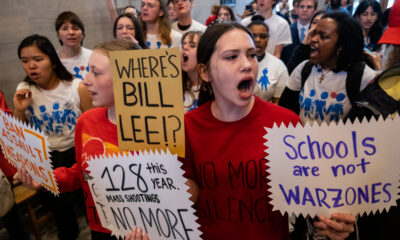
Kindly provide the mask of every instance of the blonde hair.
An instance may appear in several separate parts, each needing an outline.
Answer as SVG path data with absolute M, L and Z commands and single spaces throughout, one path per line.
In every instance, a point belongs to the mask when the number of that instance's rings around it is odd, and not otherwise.
M 168 45 L 172 44 L 172 39 L 170 35 L 171 31 L 171 27 L 169 21 L 168 9 L 166 3 L 162 0 L 158 0 L 158 1 L 160 5 L 160 9 L 164 14 L 161 16 L 159 16 L 159 20 L 158 36 L 164 45 Z M 141 17 L 140 20 L 143 26 L 144 34 L 147 41 L 147 32 L 146 25 L 143 21 Z
M 111 51 L 115 51 L 130 50 L 141 49 L 141 47 L 137 44 L 125 39 L 114 39 L 114 40 L 107 42 L 100 43 L 95 46 L 93 50 L 99 51 L 100 52 L 104 54 L 108 57 L 109 57 L 109 52 Z

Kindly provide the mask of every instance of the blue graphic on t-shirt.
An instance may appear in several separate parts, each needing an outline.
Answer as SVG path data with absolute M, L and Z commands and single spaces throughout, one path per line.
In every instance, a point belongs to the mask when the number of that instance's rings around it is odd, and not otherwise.
M 305 94 L 304 88 L 299 95 L 299 101 L 300 107 L 303 111 L 304 117 L 313 119 L 311 118 L 319 119 L 323 122 L 329 115 L 329 120 L 338 122 L 342 118 L 343 114 L 343 102 L 346 97 L 347 96 L 343 93 L 330 92 L 324 91 L 317 97 L 315 89 L 311 89 L 309 95 Z M 330 103 L 327 107 L 327 101 L 329 97 L 330 97 L 336 100 Z
M 324 91 L 324 92 L 321 93 L 321 99 L 316 99 L 315 102 L 315 110 L 316 110 L 315 114 L 315 118 L 317 119 L 324 120 L 324 116 L 326 111 L 325 107 L 326 105 L 326 99 L 328 98 L 329 94 L 329 93 Z
M 267 91 L 267 88 L 270 83 L 267 75 L 268 71 L 266 67 L 262 72 L 263 74 L 260 78 L 258 82 L 260 85 L 261 83 L 261 90 L 263 90 Z
M 331 111 L 330 120 L 330 121 L 334 120 L 334 121 L 338 122 L 341 118 L 343 115 L 343 103 L 339 103 L 345 99 L 345 95 L 342 93 L 341 93 L 336 96 L 336 99 L 338 102 L 334 104 L 331 104 L 327 110 L 327 114 L 329 114 Z
M 47 110 L 45 105 L 39 106 L 39 113 L 35 113 L 35 109 L 30 106 L 28 109 L 31 115 L 29 120 L 32 125 L 37 129 L 41 129 L 46 135 L 50 135 L 50 133 L 62 134 L 66 126 L 70 131 L 76 124 L 76 119 L 77 115 L 72 109 L 68 109 L 60 110 L 60 104 L 56 102 L 53 105 L 53 110 Z
M 188 110 L 187 112 L 189 112 L 197 108 L 198 106 L 198 99 L 195 98 L 193 101 L 192 105 L 191 106 Z M 183 100 L 184 103 L 186 99 L 186 98 L 184 95 Z
M 304 98 L 304 95 L 302 99 L 304 101 L 300 102 L 300 108 L 303 109 L 304 109 L 304 115 L 305 117 L 309 117 L 311 116 L 311 112 L 313 112 L 312 98 Z M 311 90 L 310 93 L 310 97 L 313 97 L 315 94 L 315 90 Z M 303 96 L 304 94 L 304 88 L 301 93 Z
M 146 45 L 150 50 L 151 42 L 147 41 L 146 44 Z
M 84 76 L 80 75 L 80 68 L 76 66 L 75 68 L 74 66 L 74 73 L 75 71 L 74 77 L 77 78 L 82 79 L 83 81 L 83 77 Z
M 159 49 L 161 47 L 162 43 L 160 41 L 157 41 L 156 45 L 157 43 L 157 48 Z
M 193 110 L 197 108 L 198 104 L 198 99 L 194 99 L 193 104 L 189 109 L 188 112 Z
M 73 70 L 74 70 L 75 73 L 72 75 L 76 78 L 80 78 L 78 79 L 84 80 L 84 78 L 81 74 L 82 72 L 86 70 L 86 72 L 89 72 L 89 66 L 80 66 L 82 67 L 75 66 Z

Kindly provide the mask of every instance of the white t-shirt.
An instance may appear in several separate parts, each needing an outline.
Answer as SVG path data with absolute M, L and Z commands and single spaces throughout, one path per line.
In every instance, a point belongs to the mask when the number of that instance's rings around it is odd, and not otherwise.
M 81 114 L 80 103 L 80 99 L 78 89 L 81 80 L 75 78 L 73 81 L 60 81 L 59 85 L 54 89 L 50 90 L 44 90 L 37 86 L 22 82 L 17 86 L 17 90 L 24 89 L 30 89 L 32 96 L 32 100 L 30 105 L 26 111 L 26 117 L 34 128 L 40 129 L 44 134 L 48 136 L 49 146 L 51 150 L 64 151 L 74 146 L 74 138 L 76 123 Z
M 301 91 L 299 99 L 300 109 L 299 115 L 303 123 L 307 121 L 312 123 L 316 120 L 319 124 L 323 121 L 329 123 L 333 121 L 337 122 L 345 117 L 351 108 L 351 103 L 347 95 L 346 88 L 346 82 L 347 72 L 343 71 L 336 73 L 332 71 L 321 70 L 320 66 L 313 66 L 312 70 L 304 85 L 303 89 L 301 90 L 301 72 L 307 60 L 305 60 L 294 69 L 287 84 L 288 88 L 294 91 Z M 376 76 L 376 72 L 366 65 L 364 71 L 361 82 L 360 91 L 365 88 L 372 79 Z M 323 74 L 324 76 L 322 82 L 320 79 Z
M 284 46 L 291 44 L 292 42 L 291 34 L 289 25 L 287 21 L 283 18 L 275 14 L 271 14 L 273 15 L 268 19 L 264 20 L 264 21 L 267 25 L 269 28 L 269 37 L 268 44 L 266 49 L 266 53 L 267 52 L 271 54 L 274 54 L 275 46 L 278 45 L 282 44 Z M 240 23 L 246 27 L 251 23 L 251 18 L 252 16 L 244 18 Z
M 259 63 L 257 80 L 257 84 L 255 90 L 255 95 L 256 95 L 267 101 L 271 101 L 273 97 L 276 98 L 280 98 L 281 95 L 289 78 L 288 72 L 286 67 L 282 61 L 274 56 L 268 53 L 266 53 L 265 57 Z
M 92 50 L 81 47 L 81 51 L 80 54 L 72 58 L 60 58 L 61 50 L 57 52 L 60 59 L 62 63 L 66 68 L 73 76 L 75 78 L 77 78 L 83 80 L 89 71 L 88 63 Z
M 156 34 L 149 34 L 145 35 L 147 36 L 146 44 L 149 49 L 168 48 L 172 48 L 174 47 L 179 48 L 181 44 L 180 43 L 182 35 L 183 34 L 181 34 L 173 29 L 171 29 L 171 33 L 170 34 L 172 41 L 173 42 L 169 45 L 167 45 L 163 44 Z
M 197 108 L 198 104 L 199 93 L 201 85 L 197 85 L 199 86 L 193 86 L 191 90 L 191 93 L 187 92 L 184 93 L 184 97 L 183 101 L 184 103 L 184 107 L 185 113 L 186 113 Z
M 199 31 L 203 32 L 205 31 L 207 27 L 199 22 L 193 19 L 192 18 L 192 23 L 190 27 L 186 30 L 180 30 L 178 26 L 178 21 L 174 22 L 171 26 L 172 28 L 183 35 L 187 32 L 190 31 Z

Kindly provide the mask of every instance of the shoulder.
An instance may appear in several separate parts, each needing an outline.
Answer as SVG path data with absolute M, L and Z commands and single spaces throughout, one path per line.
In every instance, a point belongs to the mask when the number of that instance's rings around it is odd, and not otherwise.
M 81 46 L 82 55 L 85 57 L 90 57 L 90 56 L 92 52 L 92 50 L 82 47 Z
M 273 67 L 278 74 L 286 74 L 287 78 L 289 77 L 288 71 L 286 66 L 282 60 L 276 57 L 271 54 L 267 53 L 268 55 L 268 61 L 270 61 L 272 63 Z
M 207 102 L 193 110 L 189 112 L 184 115 L 185 123 L 189 123 L 196 120 L 197 119 L 203 119 L 203 120 L 207 119 L 211 112 L 210 107 L 212 101 L 208 101 L 210 102 Z
M 280 26 L 284 26 L 289 28 L 289 25 L 287 21 L 282 17 L 278 15 L 273 13 L 271 17 L 268 19 L 264 21 L 271 23 L 272 22 L 276 24 L 279 24 Z
M 81 47 L 82 53 L 87 53 L 91 54 L 92 52 L 92 50 L 84 47 Z
M 97 107 L 99 108 L 94 108 L 90 110 L 83 112 L 79 117 L 77 125 L 86 124 L 84 123 L 94 124 L 95 127 L 100 121 L 100 123 L 103 122 L 104 118 L 106 118 L 107 114 L 107 108 L 101 107 Z
M 193 19 L 192 20 L 192 25 L 194 28 L 194 30 L 205 31 L 207 27 L 201 23 Z
M 182 36 L 182 34 L 177 31 L 173 29 L 171 29 L 171 33 L 170 34 L 172 38 L 179 38 L 179 40 Z
M 178 27 L 178 21 L 176 21 L 171 24 L 171 29 L 177 31 L 178 33 L 182 33 L 181 32 Z
M 366 64 L 365 65 L 365 66 L 363 74 L 363 80 L 366 79 L 370 81 L 371 80 L 377 76 L 377 72 L 371 68 Z
M 293 71 L 291 75 L 292 77 L 292 75 L 296 75 L 301 74 L 301 72 L 305 65 L 309 60 L 307 60 L 309 59 L 305 60 L 298 65 Z
M 251 17 L 253 16 L 248 16 L 250 17 L 247 17 L 241 20 L 240 23 L 241 24 L 247 27 L 247 25 L 251 23 Z
M 363 72 L 361 81 L 360 90 L 364 89 L 378 74 L 375 70 L 371 69 L 366 63 L 365 65 L 364 72 Z
M 305 60 L 296 67 L 290 75 L 289 81 L 287 83 L 287 87 L 291 90 L 296 91 L 300 91 L 302 88 L 302 83 L 301 74 L 302 70 L 307 62 L 309 61 L 307 60 Z
M 256 104 L 255 105 L 255 110 L 264 116 L 268 119 L 268 121 L 272 120 L 274 122 L 283 122 L 288 123 L 290 122 L 294 124 L 295 124 L 301 121 L 300 120 L 297 114 L 290 110 L 272 103 L 265 101 L 260 98 L 256 96 L 255 97 Z
M 277 67 L 283 67 L 287 68 L 286 67 L 282 60 L 269 53 L 266 53 L 266 58 L 268 58 L 267 62 L 268 61 L 271 62 L 275 65 L 277 65 Z M 279 70 L 281 70 L 280 68 Z

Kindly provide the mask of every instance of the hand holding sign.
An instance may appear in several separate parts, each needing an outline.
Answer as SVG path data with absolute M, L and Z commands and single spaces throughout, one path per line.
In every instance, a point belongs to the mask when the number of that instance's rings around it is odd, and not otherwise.
M 274 139 L 266 142 L 269 164 L 272 204 L 274 208 L 284 212 L 307 215 L 321 215 L 328 216 L 334 212 L 359 214 L 381 211 L 396 205 L 400 167 L 398 160 L 400 149 L 396 145 L 400 140 L 400 117 L 393 119 L 375 120 L 343 124 L 342 122 L 328 126 L 324 123 L 320 126 L 314 125 L 281 127 L 275 126 L 271 129 L 267 129 L 268 139 Z
M 16 183 L 21 183 L 26 186 L 32 189 L 36 189 L 37 190 L 42 188 L 42 184 L 41 186 L 39 183 L 32 179 L 31 175 L 28 173 L 24 165 L 22 165 L 18 170 L 13 177 L 14 181 L 16 181 Z
M 146 232 L 142 232 L 144 231 L 140 228 L 135 227 L 132 231 L 125 236 L 125 240 L 149 240 L 149 238 Z
M 191 207 L 192 203 L 189 199 L 188 186 L 184 184 L 186 180 L 183 176 L 182 164 L 177 159 L 177 155 L 173 155 L 168 151 L 162 153 L 143 153 L 94 159 L 88 161 L 90 174 L 93 178 L 89 183 L 102 225 L 112 231 L 112 234 L 121 237 L 125 235 L 135 227 L 139 227 L 149 234 L 150 239 L 199 239 L 200 233 L 197 229 L 198 225 L 195 220 L 194 211 Z
M 339 213 L 335 213 L 331 215 L 331 219 L 323 216 L 319 216 L 320 221 L 314 222 L 314 226 L 318 228 L 317 236 L 326 236 L 330 239 L 346 239 L 354 230 L 354 226 L 356 219 L 354 215 Z
M 49 157 L 49 151 L 47 137 L 38 131 L 7 114 L 0 110 L 0 130 L 1 128 L 0 142 L 5 156 L 11 164 L 19 169 L 24 166 L 32 179 L 43 186 L 54 194 L 58 194 L 59 193 L 53 173 L 52 166 Z

